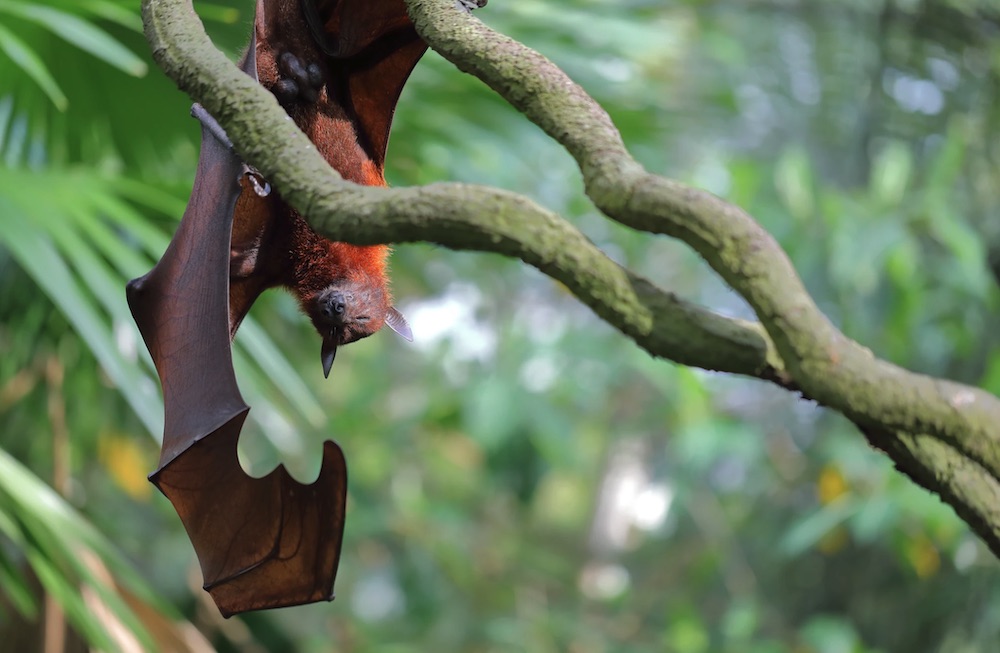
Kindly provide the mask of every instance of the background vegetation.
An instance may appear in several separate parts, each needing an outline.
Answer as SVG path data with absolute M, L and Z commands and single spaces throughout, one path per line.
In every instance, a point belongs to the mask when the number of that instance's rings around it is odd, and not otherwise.
M 405 245 L 394 254 L 394 292 L 417 337 L 413 346 L 383 333 L 344 350 L 329 381 L 321 377 L 318 339 L 288 296 L 275 292 L 258 304 L 236 340 L 238 375 L 253 410 L 242 450 L 248 467 L 261 474 L 281 459 L 303 480 L 316 473 L 320 441 L 333 436 L 345 450 L 351 474 L 348 524 L 335 602 L 222 620 L 204 593 L 189 544 L 169 504 L 144 479 L 156 462 L 162 410 L 155 376 L 124 304 L 123 282 L 146 271 L 164 247 L 184 207 L 197 155 L 197 124 L 187 116 L 189 101 L 156 70 L 146 50 L 135 3 L 116 0 L 2 0 L 0 17 L 0 635 L 17 650 L 59 650 L 60 610 L 70 625 L 66 647 L 265 651 L 381 650 L 774 652 L 993 651 L 1000 640 L 1000 576 L 996 562 L 949 509 L 899 475 L 845 422 L 762 383 L 685 369 L 649 358 L 536 271 L 498 257 Z M 901 366 L 1000 390 L 1000 275 L 990 269 L 990 243 L 1000 243 L 997 122 L 999 13 L 988 1 L 687 2 L 494 0 L 479 17 L 552 58 L 603 103 L 645 166 L 712 191 L 750 210 L 782 243 L 826 313 L 849 335 Z M 389 156 L 390 182 L 406 186 L 444 179 L 486 183 L 522 192 L 576 221 L 605 251 L 659 283 L 728 314 L 749 316 L 749 310 L 680 245 L 619 229 L 593 214 L 570 158 L 482 86 L 430 53 L 419 65 L 399 106 Z M 216 43 L 235 57 L 247 35 L 252 3 L 195 3 Z

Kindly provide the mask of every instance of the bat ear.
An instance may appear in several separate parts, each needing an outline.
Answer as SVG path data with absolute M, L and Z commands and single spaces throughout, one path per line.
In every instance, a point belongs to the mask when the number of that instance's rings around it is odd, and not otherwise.
M 413 334 L 406 320 L 400 312 L 394 307 L 390 306 L 386 314 L 385 323 L 389 328 L 409 342 L 413 342 Z

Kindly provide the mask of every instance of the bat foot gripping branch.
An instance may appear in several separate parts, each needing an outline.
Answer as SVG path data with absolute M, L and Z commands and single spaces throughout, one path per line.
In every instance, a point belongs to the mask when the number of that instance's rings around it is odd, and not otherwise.
M 286 107 L 299 100 L 312 104 L 318 100 L 320 92 L 324 85 L 324 80 L 322 71 L 318 64 L 314 63 L 305 64 L 294 54 L 290 52 L 285 52 L 278 58 L 278 69 L 283 75 L 274 87 L 274 93 L 280 104 Z

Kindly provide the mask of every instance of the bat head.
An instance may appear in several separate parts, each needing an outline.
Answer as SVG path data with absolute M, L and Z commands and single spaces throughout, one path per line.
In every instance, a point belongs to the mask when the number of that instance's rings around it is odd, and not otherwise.
M 312 298 L 305 307 L 306 311 L 323 340 L 321 354 L 324 376 L 328 377 L 336 355 L 337 347 L 351 343 L 375 333 L 385 325 L 408 340 L 412 340 L 412 334 L 406 320 L 390 303 L 390 297 L 381 284 L 352 280 L 332 283 Z

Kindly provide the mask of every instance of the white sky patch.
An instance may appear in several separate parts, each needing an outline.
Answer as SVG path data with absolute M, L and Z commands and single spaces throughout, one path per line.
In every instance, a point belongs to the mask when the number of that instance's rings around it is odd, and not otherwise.
M 713 156 L 708 157 L 698 163 L 693 174 L 693 182 L 711 192 L 724 197 L 731 191 L 732 183 L 732 177 L 726 165 L 719 159 L 715 157 L 713 152 Z
M 978 558 L 978 546 L 975 540 L 967 538 L 959 546 L 955 552 L 954 557 L 954 564 L 959 571 L 965 571 L 974 565 Z
M 519 374 L 522 385 L 532 393 L 543 393 L 550 389 L 559 378 L 560 369 L 553 357 L 549 356 L 537 356 L 530 359 L 522 366 Z
M 405 598 L 394 576 L 386 570 L 379 570 L 364 576 L 355 585 L 350 599 L 351 609 L 358 618 L 367 622 L 377 622 L 403 613 L 405 609 Z
M 303 443 L 296 430 L 288 419 L 280 412 L 269 408 L 267 404 L 260 404 L 250 413 L 249 418 L 255 421 L 260 426 L 260 430 L 271 444 L 281 452 L 282 456 L 295 457 L 304 455 Z
M 627 82 L 633 79 L 635 75 L 635 66 L 630 62 L 621 58 L 615 57 L 604 57 L 596 60 L 592 64 L 595 71 L 607 80 L 612 82 L 619 83 Z
M 570 318 L 565 311 L 548 304 L 547 299 L 541 298 L 529 297 L 515 313 L 514 322 L 527 333 L 528 337 L 535 343 L 539 345 L 551 345 L 558 341 L 566 332 L 569 326 Z
M 639 439 L 624 439 L 615 446 L 610 458 L 608 468 L 602 482 L 590 535 L 590 547 L 594 553 L 606 555 L 630 549 L 637 544 L 636 531 L 657 531 L 665 525 L 674 497 L 674 490 L 666 483 L 652 480 L 649 468 L 647 444 Z
M 631 504 L 632 521 L 637 528 L 647 531 L 655 531 L 663 526 L 674 498 L 674 491 L 668 485 L 661 483 L 652 483 L 647 485 L 636 494 Z
M 937 58 L 930 58 L 927 62 L 928 69 L 935 83 L 941 88 L 945 90 L 954 90 L 958 86 L 960 79 L 960 74 L 953 64 L 943 59 Z
M 117 349 L 126 360 L 132 362 L 136 361 L 138 356 L 138 341 L 137 332 L 134 324 L 116 319 L 113 324 L 113 336 Z
M 444 295 L 434 299 L 405 306 L 403 310 L 414 334 L 414 345 L 423 351 L 430 351 L 445 339 L 451 342 L 450 355 L 460 361 L 476 360 L 487 361 L 491 359 L 497 347 L 497 334 L 491 326 L 479 322 L 476 318 L 477 309 L 482 303 L 482 295 L 475 286 L 463 283 L 450 284 Z
M 604 563 L 592 561 L 582 569 L 578 580 L 579 589 L 587 597 L 594 600 L 610 600 L 619 596 L 627 590 L 630 583 L 630 575 L 627 569 L 618 563 Z
M 944 95 L 939 87 L 932 81 L 898 73 L 894 74 L 890 72 L 885 76 L 883 85 L 885 90 L 905 111 L 933 115 L 940 113 L 944 109 L 945 100 Z

